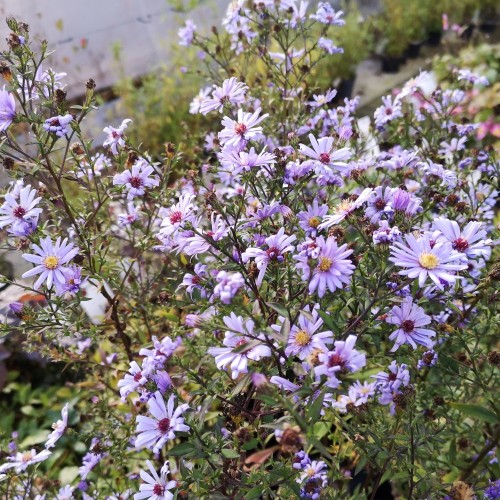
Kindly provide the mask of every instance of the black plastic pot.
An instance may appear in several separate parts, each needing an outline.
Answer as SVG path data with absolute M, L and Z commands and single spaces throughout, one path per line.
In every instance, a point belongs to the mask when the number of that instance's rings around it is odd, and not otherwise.
M 405 61 L 404 57 L 400 56 L 398 57 L 382 56 L 382 71 L 385 73 L 397 73 L 400 67 Z
M 352 96 L 356 78 L 355 76 L 350 77 L 350 78 L 342 80 L 340 84 L 338 85 L 337 90 L 336 101 L 342 101 L 346 98 L 350 99 Z
M 441 41 L 442 35 L 442 30 L 433 30 L 428 33 L 428 37 L 427 41 L 428 45 L 435 46 L 439 45 Z
M 406 57 L 410 59 L 414 59 L 418 57 L 422 46 L 422 42 L 410 42 L 405 52 Z
M 486 34 L 490 34 L 495 32 L 497 25 L 494 21 L 482 20 L 479 25 L 479 30 L 484 33 Z

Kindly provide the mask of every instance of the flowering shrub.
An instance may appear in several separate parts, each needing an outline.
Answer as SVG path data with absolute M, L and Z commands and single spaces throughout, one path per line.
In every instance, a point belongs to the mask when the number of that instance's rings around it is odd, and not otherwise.
M 342 15 L 325 2 L 309 12 L 307 3 L 271 3 L 231 5 L 223 22 L 225 33 L 202 38 L 191 21 L 180 32 L 182 45 L 197 44 L 207 52 L 207 68 L 215 81 L 192 102 L 191 112 L 211 115 L 218 129 L 209 131 L 194 168 L 183 168 L 183 150 L 168 143 L 163 161 L 157 162 L 127 139 L 130 120 L 104 128 L 107 136 L 103 146 L 85 135 L 85 117 L 92 111 L 94 82 L 88 80 L 82 105 L 67 105 L 63 75 L 43 66 L 47 45 L 34 52 L 26 24 L 10 19 L 10 48 L 3 53 L 2 73 L 7 82 L 0 98 L 3 163 L 13 178 L 1 209 L 4 250 L 18 251 L 31 267 L 13 282 L 41 299 L 32 305 L 14 301 L 3 325 L 7 344 L 22 341 L 24 349 L 65 365 L 74 378 L 60 379 L 66 400 L 51 433 L 43 428 L 37 436 L 13 434 L 5 428 L 0 490 L 5 498 L 228 498 L 375 498 L 380 487 L 390 480 L 394 493 L 404 498 L 470 498 L 475 494 L 497 499 L 498 406 L 494 398 L 499 360 L 496 347 L 499 266 L 493 260 L 498 167 L 494 150 L 476 150 L 475 124 L 453 119 L 472 77 L 457 78 L 453 89 L 428 91 L 426 72 L 406 84 L 394 98 L 386 97 L 368 125 L 355 119 L 356 98 L 331 109 L 335 90 L 315 95 L 303 77 L 322 58 L 339 51 L 329 37 L 342 26 Z M 260 82 L 244 82 L 245 68 L 252 63 L 264 68 Z M 21 122 L 29 132 L 28 144 L 20 143 L 14 127 Z

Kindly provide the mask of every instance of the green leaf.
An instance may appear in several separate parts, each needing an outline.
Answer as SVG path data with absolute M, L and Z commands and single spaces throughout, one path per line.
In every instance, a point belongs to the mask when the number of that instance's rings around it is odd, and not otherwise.
M 32 433 L 23 440 L 20 444 L 20 448 L 26 448 L 46 441 L 50 432 L 47 430 L 39 430 L 38 432 Z
M 180 443 L 182 444 L 177 445 L 168 451 L 168 454 L 174 456 L 184 456 L 189 454 L 196 450 L 196 446 L 194 444 L 186 442 L 187 443 Z
M 252 439 L 241 446 L 241 449 L 245 451 L 249 451 L 254 449 L 258 446 L 259 442 L 259 440 L 255 438 Z
M 318 309 L 318 313 L 319 315 L 322 319 L 327 327 L 335 333 L 339 331 L 337 324 L 336 324 L 331 316 L 325 312 Z
M 286 308 L 281 304 L 280 303 L 268 302 L 267 305 L 271 308 L 277 312 L 282 316 L 286 318 L 289 318 L 289 314 Z
M 277 405 L 277 401 L 272 397 L 268 395 L 264 394 L 260 394 L 255 398 L 262 401 L 268 405 L 273 406 Z
M 307 415 L 309 419 L 313 422 L 317 421 L 320 415 L 321 410 L 323 405 L 323 401 L 325 396 L 325 390 L 322 390 L 321 392 L 309 408 L 308 414 Z
M 245 496 L 245 500 L 257 499 L 261 497 L 262 493 L 264 492 L 265 486 L 263 485 L 258 485 L 250 490 Z
M 232 459 L 240 458 L 240 453 L 235 450 L 231 449 L 223 449 L 222 448 L 221 453 L 225 458 Z
M 474 404 L 456 403 L 453 402 L 449 404 L 451 407 L 456 409 L 465 415 L 474 418 L 493 424 L 498 423 L 499 419 L 496 414 L 492 412 L 486 408 L 480 405 Z

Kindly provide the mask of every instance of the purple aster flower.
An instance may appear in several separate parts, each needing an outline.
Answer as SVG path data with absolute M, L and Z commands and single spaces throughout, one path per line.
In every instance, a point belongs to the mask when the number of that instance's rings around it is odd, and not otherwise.
M 165 394 L 169 390 L 172 388 L 172 382 L 171 378 L 167 372 L 162 369 L 153 375 L 153 380 L 156 385 L 158 390 L 161 394 Z
M 331 55 L 334 54 L 342 54 L 344 53 L 344 49 L 340 47 L 336 46 L 332 40 L 324 37 L 320 37 L 318 40 L 318 47 L 323 50 L 327 53 Z
M 139 212 L 133 201 L 129 201 L 127 204 L 127 212 L 123 214 L 118 214 L 118 221 L 119 225 L 123 227 L 129 225 L 138 220 L 139 216 Z
M 102 459 L 105 455 L 104 453 L 100 453 L 92 451 L 88 451 L 82 459 L 82 464 L 79 468 L 79 474 L 81 479 L 85 480 L 90 473 L 95 467 Z M 90 448 L 92 450 L 95 445 L 99 443 L 98 439 L 94 438 L 93 437 Z
M 311 463 L 307 464 L 302 471 L 300 478 L 301 483 L 305 480 L 310 481 L 310 480 L 319 479 L 323 482 L 326 482 L 326 472 L 327 466 L 325 462 L 321 461 L 311 461 Z
M 426 315 L 422 307 L 414 304 L 411 297 L 407 297 L 400 306 L 394 306 L 389 313 L 386 322 L 398 326 L 398 329 L 393 332 L 388 339 L 395 340 L 395 344 L 391 351 L 392 352 L 396 351 L 402 344 L 409 343 L 415 350 L 418 344 L 431 348 L 434 344 L 431 338 L 436 335 L 434 331 L 422 327 L 429 324 L 431 320 L 430 316 Z
M 242 104 L 245 98 L 245 94 L 249 87 L 242 82 L 238 82 L 236 78 L 232 77 L 223 81 L 222 87 L 218 87 L 214 85 L 214 90 L 212 94 L 212 98 L 209 98 L 202 102 L 200 108 L 200 112 L 205 115 L 211 111 L 216 110 L 222 112 L 226 104 Z
M 398 227 L 394 226 L 393 228 L 389 227 L 389 223 L 385 220 L 381 220 L 379 223 L 379 228 L 373 232 L 373 241 L 375 245 L 382 244 L 387 244 L 392 243 L 400 238 L 401 233 Z
M 52 425 L 53 430 L 48 437 L 44 448 L 49 449 L 55 446 L 55 444 L 60 438 L 64 433 L 67 426 L 68 415 L 68 411 L 69 403 L 66 403 L 61 412 L 61 419 L 60 419 Z
M 145 348 L 140 348 L 139 355 L 147 357 L 143 362 L 143 369 L 147 373 L 153 370 L 157 370 L 162 369 L 166 362 L 173 354 L 178 347 L 182 342 L 180 336 L 173 340 L 166 335 L 160 342 L 156 336 L 152 336 L 153 349 Z
M 438 177 L 442 181 L 440 186 L 445 186 L 449 188 L 455 187 L 457 183 L 457 175 L 454 171 L 446 169 L 441 165 L 433 162 L 430 160 L 426 160 L 428 161 L 418 163 L 418 166 L 421 172 L 422 172 L 428 176 L 432 175 Z
M 366 355 L 355 349 L 354 346 L 358 338 L 353 335 L 349 335 L 345 341 L 335 341 L 335 350 L 318 354 L 319 365 L 314 368 L 315 377 L 319 381 L 322 375 L 327 377 L 326 384 L 329 387 L 336 388 L 340 383 L 336 376 L 339 373 L 355 372 L 366 366 Z
M 31 449 L 33 450 L 22 452 L 17 452 L 14 457 L 7 457 L 8 462 L 0 466 L 0 475 L 9 469 L 14 468 L 17 475 L 27 469 L 30 465 L 44 461 L 53 453 L 46 449 L 38 453 L 36 453 L 35 449 Z
M 493 482 L 490 482 L 487 488 L 485 488 L 484 492 L 484 496 L 486 500 L 496 500 L 500 499 L 500 479 Z
M 56 295 L 59 296 L 71 297 L 79 292 L 83 283 L 85 283 L 86 279 L 82 280 L 81 273 L 81 268 L 75 265 L 73 265 L 61 270 L 64 278 L 64 283 L 55 282 L 56 291 Z
M 408 217 L 411 217 L 417 213 L 422 211 L 421 204 L 422 200 L 414 196 L 407 191 L 399 188 L 394 190 L 392 202 L 393 208 L 395 212 L 399 212 L 403 214 Z
M 187 19 L 184 27 L 178 29 L 178 33 L 179 39 L 179 45 L 184 46 L 188 46 L 192 44 L 194 37 L 195 31 L 197 30 L 197 26 L 192 21 Z
M 152 165 L 150 165 L 145 159 L 139 159 L 132 167 L 119 174 L 116 174 L 113 178 L 113 185 L 124 185 L 127 191 L 127 199 L 132 199 L 137 196 L 141 196 L 145 194 L 146 189 L 158 186 L 159 184 L 159 180 L 157 176 L 150 177 L 155 171 Z
M 125 401 L 128 396 L 133 392 L 136 392 L 146 384 L 148 380 L 148 373 L 144 373 L 142 368 L 138 365 L 139 364 L 135 361 L 130 362 L 129 372 L 125 374 L 123 378 L 119 380 L 117 385 L 119 389 L 122 400 Z
M 337 90 L 333 89 L 329 89 L 326 93 L 327 94 L 313 95 L 313 101 L 308 101 L 307 103 L 310 107 L 314 108 L 318 108 L 327 104 L 334 99 L 334 98 L 337 94 Z
M 39 255 L 23 254 L 23 258 L 32 263 L 36 264 L 36 267 L 24 273 L 21 277 L 25 278 L 40 274 L 34 286 L 37 290 L 46 279 L 48 289 L 56 282 L 61 285 L 65 283 L 65 277 L 62 271 L 67 271 L 68 267 L 64 267 L 78 252 L 78 248 L 75 248 L 73 243 L 68 243 L 66 238 L 62 242 L 60 236 L 53 245 L 53 243 L 49 236 L 40 241 L 40 246 L 33 244 L 33 250 Z
M 323 137 L 318 140 L 314 136 L 313 134 L 309 134 L 309 138 L 312 148 L 302 144 L 299 145 L 300 152 L 312 160 L 303 163 L 308 163 L 315 168 L 316 175 L 333 173 L 333 169 L 342 170 L 346 168 L 347 164 L 345 161 L 351 157 L 351 150 L 348 148 L 342 148 L 332 152 L 334 139 L 331 137 Z
M 224 323 L 230 331 L 226 331 L 223 343 L 225 347 L 213 347 L 208 349 L 208 353 L 215 357 L 216 366 L 220 369 L 227 369 L 228 364 L 231 370 L 231 377 L 235 379 L 242 373 L 247 373 L 248 359 L 257 361 L 264 357 L 268 357 L 272 354 L 270 348 L 262 343 L 266 338 L 262 335 L 258 335 L 253 332 L 254 326 L 254 322 L 250 319 L 244 322 L 242 316 L 236 316 L 233 311 L 231 315 L 223 318 Z
M 391 95 L 389 95 L 382 98 L 383 105 L 377 108 L 374 114 L 375 124 L 380 128 L 384 128 L 386 124 L 390 122 L 395 119 L 403 117 L 401 102 L 397 97 L 393 102 Z
M 394 191 L 394 188 L 379 186 L 375 188 L 373 196 L 368 200 L 366 209 L 365 210 L 365 215 L 369 218 L 371 223 L 375 223 L 379 221 L 383 215 L 388 216 L 393 212 L 392 204 Z
M 211 230 L 203 231 L 201 235 L 196 235 L 192 237 L 188 238 L 186 246 L 183 248 L 183 252 L 188 255 L 196 255 L 207 252 L 213 247 L 212 242 L 217 242 L 223 239 L 228 235 L 229 231 L 226 223 L 220 214 L 211 213 Z
M 67 485 L 61 488 L 60 488 L 55 498 L 55 500 L 73 500 L 74 496 L 73 495 L 74 488 L 69 485 Z
M 118 147 L 122 147 L 125 146 L 124 133 L 125 130 L 132 121 L 131 119 L 124 119 L 118 129 L 110 126 L 104 128 L 103 131 L 109 135 L 103 144 L 103 147 L 110 147 L 111 152 L 116 156 L 118 153 Z
M 285 351 L 286 356 L 296 356 L 303 360 L 316 351 L 324 352 L 328 351 L 326 344 L 331 344 L 333 341 L 333 332 L 329 331 L 317 331 L 323 328 L 323 321 L 318 314 L 318 307 L 313 306 L 311 311 L 306 311 L 308 315 L 299 314 L 298 324 L 292 326 Z
M 214 288 L 212 299 L 219 298 L 223 304 L 230 304 L 232 300 L 239 290 L 245 283 L 243 276 L 238 272 L 234 273 L 230 273 L 222 270 L 217 273 L 216 280 L 217 284 Z
M 134 500 L 140 500 L 144 499 L 151 500 L 172 500 L 175 496 L 169 491 L 177 486 L 177 482 L 173 480 L 168 481 L 167 476 L 169 472 L 169 465 L 166 461 L 160 471 L 160 476 L 156 471 L 151 461 L 147 460 L 146 463 L 151 474 L 143 470 L 140 471 L 140 477 L 145 482 L 141 484 L 138 493 L 134 494 Z
M 430 350 L 425 352 L 422 356 L 422 358 L 418 361 L 417 366 L 418 370 L 425 368 L 433 366 L 435 366 L 437 362 L 438 356 L 438 355 L 434 350 Z
M 457 277 L 454 272 L 466 269 L 468 265 L 461 263 L 462 255 L 453 250 L 451 243 L 447 242 L 442 243 L 440 242 L 436 243 L 432 246 L 429 237 L 424 235 L 417 240 L 413 234 L 408 234 L 406 237 L 406 243 L 397 242 L 390 247 L 391 253 L 389 260 L 399 267 L 408 268 L 398 272 L 400 275 L 407 276 L 412 279 L 418 278 L 419 288 L 423 287 L 428 277 L 433 281 L 439 290 L 444 290 L 443 283 L 447 284 L 451 284 L 455 282 Z
M 284 261 L 284 254 L 294 250 L 294 246 L 290 245 L 296 239 L 296 235 L 285 235 L 285 229 L 281 228 L 278 233 L 265 239 L 265 242 L 268 248 L 266 250 L 259 248 L 248 248 L 242 255 L 242 259 L 245 264 L 251 259 L 249 258 L 254 258 L 258 269 L 260 270 L 259 274 L 256 280 L 256 283 L 259 287 L 264 277 L 268 264 L 273 262 L 280 263 Z
M 17 197 L 12 192 L 5 194 L 5 201 L 0 208 L 0 229 L 12 223 L 12 230 L 16 231 L 23 230 L 25 224 L 33 221 L 37 221 L 39 216 L 42 212 L 42 208 L 35 208 L 42 197 L 35 198 L 37 191 L 28 185 L 21 189 Z
M 225 146 L 218 156 L 223 167 L 232 169 L 233 175 L 236 175 L 243 171 L 249 171 L 253 168 L 258 167 L 268 167 L 276 162 L 275 155 L 265 151 L 265 147 L 261 152 L 257 154 L 252 146 L 249 152 L 241 151 L 237 148 L 230 146 Z
M 332 293 L 337 289 L 341 288 L 350 283 L 350 277 L 353 272 L 355 267 L 350 260 L 346 259 L 353 251 L 347 248 L 347 243 L 339 247 L 334 237 L 330 237 L 326 240 L 321 236 L 316 239 L 314 252 L 312 254 L 309 246 L 302 250 L 299 254 L 294 256 L 298 263 L 296 267 L 302 271 L 302 279 L 309 282 L 309 291 L 312 295 L 316 290 L 319 297 L 323 297 L 327 289 Z M 316 261 L 314 269 L 311 272 L 310 263 L 312 257 Z
M 73 120 L 73 115 L 67 114 L 63 116 L 58 116 L 52 117 L 48 119 L 44 122 L 43 128 L 47 131 L 54 134 L 59 137 L 66 136 L 70 131 L 69 123 Z
M 207 266 L 200 263 L 196 263 L 194 269 L 194 274 L 188 273 L 185 274 L 182 282 L 178 287 L 185 287 L 187 293 L 191 295 L 195 289 L 200 291 L 201 297 L 206 297 L 206 293 L 204 289 L 201 285 L 202 282 L 207 279 L 208 275 L 206 270 Z
M 403 149 L 399 148 L 394 153 L 387 158 L 381 161 L 381 166 L 388 169 L 393 170 L 399 170 L 405 167 L 412 166 L 418 159 L 417 155 L 417 151 L 401 150 Z
M 343 200 L 338 206 L 334 208 L 334 214 L 326 216 L 318 229 L 326 229 L 334 225 L 338 224 L 343 220 L 354 212 L 358 208 L 375 196 L 374 190 L 371 188 L 365 188 L 359 196 L 355 200 L 347 199 Z
M 6 91 L 4 86 L 2 90 L 0 90 L 0 132 L 4 132 L 11 124 L 16 114 L 15 109 L 15 98 L 10 92 Z
M 201 104 L 207 99 L 209 94 L 210 94 L 211 89 L 210 87 L 206 87 L 202 89 L 201 89 L 197 95 L 198 96 L 195 96 L 190 104 L 189 110 L 190 114 L 196 114 L 200 112 Z
M 345 14 L 341 11 L 335 12 L 330 3 L 326 2 L 319 2 L 317 10 L 315 14 L 310 15 L 310 19 L 315 20 L 323 24 L 341 26 L 345 25 L 345 21 L 341 17 Z
M 368 401 L 368 397 L 359 394 L 359 393 L 355 387 L 351 386 L 348 391 L 348 395 L 339 395 L 336 401 L 332 402 L 332 408 L 336 409 L 340 413 L 347 413 L 348 409 L 347 406 L 357 407 L 367 402 Z
M 297 219 L 298 217 L 300 227 L 305 230 L 307 236 L 316 237 L 318 227 L 321 223 L 322 219 L 328 211 L 328 206 L 324 204 L 320 206 L 317 199 L 315 199 L 312 204 L 307 207 L 306 211 L 302 211 L 297 214 Z
M 487 78 L 483 76 L 477 74 L 473 72 L 469 69 L 461 69 L 457 71 L 458 75 L 457 80 L 459 81 L 464 80 L 474 85 L 476 84 L 484 86 L 488 86 L 489 82 Z
M 451 243 L 454 250 L 461 253 L 465 254 L 468 258 L 473 259 L 480 257 L 488 258 L 491 254 L 491 250 L 490 246 L 492 243 L 491 239 L 485 239 L 487 234 L 485 229 L 483 229 L 483 223 L 476 221 L 470 221 L 464 228 L 462 232 L 457 222 L 443 218 L 438 218 L 433 221 L 433 227 L 442 233 L 445 239 Z
M 222 145 L 233 146 L 243 148 L 249 140 L 255 138 L 262 133 L 262 127 L 257 125 L 270 115 L 266 114 L 259 116 L 262 110 L 258 107 L 254 113 L 247 113 L 240 109 L 238 110 L 237 117 L 237 121 L 225 116 L 222 121 L 222 125 L 225 127 L 218 135 L 219 140 Z
M 147 405 L 152 417 L 139 415 L 136 419 L 137 425 L 136 431 L 138 434 L 134 444 L 138 448 L 146 447 L 152 449 L 154 453 L 160 452 L 166 442 L 175 438 L 175 432 L 188 432 L 191 428 L 184 423 L 184 419 L 181 415 L 190 407 L 186 404 L 180 404 L 174 411 L 175 395 L 171 395 L 166 406 L 161 393 L 158 391 L 148 400 Z
M 408 385 L 410 381 L 410 375 L 406 364 L 398 365 L 394 359 L 388 367 L 389 373 L 381 372 L 371 377 L 375 379 L 376 386 L 382 391 L 393 391 Z
M 160 233 L 162 235 L 169 236 L 182 229 L 184 224 L 188 222 L 195 225 L 197 208 L 194 204 L 195 195 L 189 193 L 185 193 L 179 197 L 179 201 L 166 210 L 165 215 L 162 221 Z

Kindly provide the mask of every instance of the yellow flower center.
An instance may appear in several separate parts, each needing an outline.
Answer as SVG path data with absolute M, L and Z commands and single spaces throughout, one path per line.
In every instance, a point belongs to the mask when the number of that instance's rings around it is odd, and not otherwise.
M 43 261 L 43 263 L 46 268 L 46 269 L 53 270 L 57 268 L 59 264 L 59 258 L 55 256 L 47 256 Z
M 425 252 L 420 255 L 419 259 L 418 259 L 420 264 L 423 268 L 431 270 L 436 268 L 439 264 L 439 260 L 437 256 L 431 253 L 427 253 Z
M 302 330 L 301 330 L 299 331 L 298 331 L 295 337 L 295 343 L 298 345 L 303 347 L 309 344 L 310 340 L 310 336 L 306 331 Z
M 313 228 L 317 228 L 319 225 L 321 221 L 320 220 L 318 217 L 311 217 L 308 221 L 308 225 Z
M 33 457 L 31 451 L 27 451 L 22 454 L 22 462 L 26 463 L 26 462 L 30 461 Z
M 347 200 L 344 200 L 336 207 L 335 212 L 337 213 L 346 212 L 350 212 L 352 209 L 353 202 L 350 201 L 346 199 Z
M 333 260 L 327 257 L 322 256 L 319 260 L 319 264 L 318 265 L 317 270 L 321 272 L 327 272 L 331 267 L 333 263 Z

